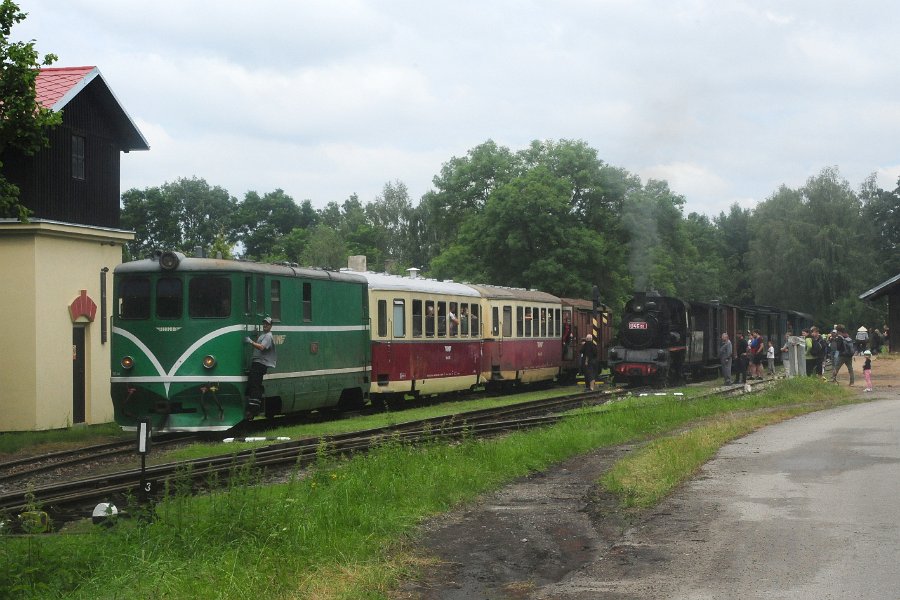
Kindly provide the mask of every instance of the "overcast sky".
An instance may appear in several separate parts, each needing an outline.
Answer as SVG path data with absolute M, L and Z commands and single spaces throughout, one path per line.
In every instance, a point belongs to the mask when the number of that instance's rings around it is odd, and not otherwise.
M 308 198 L 317 209 L 356 193 L 365 204 L 376 199 L 387 181 L 404 181 L 415 205 L 444 163 L 489 139 L 516 151 L 535 139 L 581 139 L 597 150 L 602 161 L 647 178 L 664 179 L 687 200 L 686 211 L 716 215 L 735 202 L 751 208 L 785 184 L 797 188 L 823 168 L 836 165 L 855 190 L 874 171 L 882 187 L 893 190 L 900 174 L 900 3 L 892 1 L 816 1 L 456 0 L 452 2 L 341 0 L 301 1 L 247 0 L 17 0 L 29 17 L 13 29 L 14 38 L 36 40 L 38 52 L 58 54 L 57 66 L 96 65 L 152 149 L 123 156 L 121 189 L 153 187 L 180 177 L 198 176 L 241 199 L 248 190 L 264 193 L 281 187 L 298 202 Z

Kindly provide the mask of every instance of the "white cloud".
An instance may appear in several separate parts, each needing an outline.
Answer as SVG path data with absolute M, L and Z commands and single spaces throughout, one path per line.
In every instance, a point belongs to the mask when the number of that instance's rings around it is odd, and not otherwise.
M 848 3 L 689 0 L 677 3 L 571 0 L 552 3 L 503 1 L 435 4 L 398 0 L 382 4 L 366 0 L 245 3 L 232 0 L 134 2 L 126 0 L 31 0 L 25 8 L 30 15 L 13 33 L 37 41 L 38 50 L 60 54 L 59 65 L 98 65 L 115 93 L 150 142 L 150 153 L 132 153 L 123 160 L 123 187 L 157 185 L 180 176 L 200 176 L 240 197 L 248 190 L 266 191 L 280 187 L 298 200 L 310 198 L 317 207 L 357 192 L 365 202 L 375 198 L 387 181 L 403 180 L 416 202 L 445 162 L 489 138 L 517 150 L 533 139 L 584 139 L 608 163 L 641 175 L 668 179 L 673 190 L 687 197 L 687 210 L 716 214 L 737 201 L 742 207 L 768 197 L 782 183 L 796 187 L 825 166 L 836 165 L 855 188 L 873 170 L 893 190 L 900 162 L 895 141 L 900 135 L 900 67 L 895 59 L 900 47 L 893 25 L 900 17 L 900 5 L 881 0 L 860 8 Z

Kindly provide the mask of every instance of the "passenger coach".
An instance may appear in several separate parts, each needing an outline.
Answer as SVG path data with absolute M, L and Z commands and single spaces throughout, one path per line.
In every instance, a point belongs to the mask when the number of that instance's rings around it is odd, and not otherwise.
M 481 368 L 481 378 L 488 387 L 502 388 L 521 383 L 530 383 L 554 380 L 560 372 L 562 353 L 562 307 L 560 299 L 545 292 L 485 285 L 471 285 L 480 293 L 482 313 L 488 321 L 483 332 L 484 338 Z
M 371 343 L 372 371 L 370 398 L 374 401 L 400 399 L 404 394 L 429 395 L 470 389 L 479 384 L 481 344 L 481 307 L 479 293 L 468 285 L 428 279 L 364 272 L 359 274 L 367 280 L 372 319 Z

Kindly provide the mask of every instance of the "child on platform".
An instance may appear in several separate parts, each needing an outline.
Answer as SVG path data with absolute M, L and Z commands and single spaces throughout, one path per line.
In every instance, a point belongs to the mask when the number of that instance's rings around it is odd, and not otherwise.
M 863 367 L 863 372 L 866 384 L 865 392 L 872 392 L 871 365 L 871 351 L 866 349 L 863 353 L 865 360 Z

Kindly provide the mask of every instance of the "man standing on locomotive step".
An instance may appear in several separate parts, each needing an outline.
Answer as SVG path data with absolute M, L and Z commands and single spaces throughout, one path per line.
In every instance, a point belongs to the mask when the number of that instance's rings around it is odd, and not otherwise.
M 720 361 L 722 374 L 724 381 L 724 385 L 732 385 L 731 373 L 732 361 L 732 355 L 733 347 L 731 342 L 727 333 L 723 333 L 721 337 L 721 343 L 718 354 Z
M 272 318 L 267 316 L 263 320 L 262 324 L 263 330 L 255 342 L 249 337 L 245 337 L 244 341 L 253 347 L 252 361 L 248 377 L 247 392 L 247 411 L 251 417 L 260 411 L 262 404 L 262 380 L 268 369 L 276 367 L 277 354 L 273 337 L 271 333 L 272 325 Z

